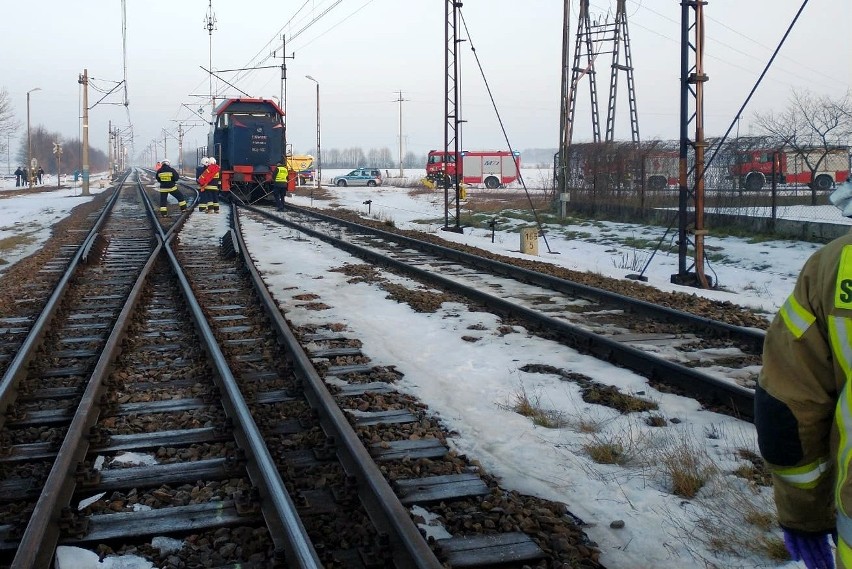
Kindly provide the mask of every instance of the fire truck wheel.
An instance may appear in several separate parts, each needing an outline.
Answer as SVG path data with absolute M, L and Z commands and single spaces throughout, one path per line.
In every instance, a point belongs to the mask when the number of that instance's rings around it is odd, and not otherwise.
M 666 183 L 667 181 L 665 177 L 661 176 L 654 175 L 648 179 L 648 183 L 649 189 L 657 191 L 662 190 L 666 187 Z
M 746 177 L 745 182 L 745 186 L 746 190 L 751 191 L 759 191 L 763 186 L 765 182 L 765 178 L 762 173 L 758 172 L 750 172 Z
M 498 179 L 492 176 L 485 179 L 484 182 L 486 188 L 490 189 L 494 189 L 498 188 L 500 184 Z
M 833 182 L 832 178 L 826 174 L 821 174 L 816 177 L 814 182 L 814 186 L 816 190 L 822 191 L 826 191 L 831 189 Z

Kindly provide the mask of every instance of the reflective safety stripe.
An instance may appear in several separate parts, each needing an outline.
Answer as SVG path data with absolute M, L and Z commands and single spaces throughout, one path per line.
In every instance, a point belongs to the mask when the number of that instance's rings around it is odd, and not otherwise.
M 847 373 L 847 380 L 839 396 L 835 416 L 835 422 L 838 428 L 839 436 L 837 455 L 837 474 L 835 484 L 835 502 L 837 511 L 841 514 L 847 515 L 847 511 L 840 499 L 842 489 L 848 482 L 850 463 L 852 459 L 852 449 L 848 432 L 848 426 L 852 424 L 852 402 L 850 398 L 852 394 Z M 847 541 L 852 544 L 852 538 Z
M 837 529 L 838 533 L 837 548 L 837 559 L 839 563 L 838 569 L 852 569 L 852 547 L 849 546 L 852 544 L 852 520 L 848 517 L 842 514 L 837 514 Z
M 797 340 L 801 337 L 815 321 L 815 316 L 809 312 L 797 301 L 793 295 L 790 295 L 785 303 L 782 307 L 779 313 L 791 333 Z
M 795 487 L 804 489 L 815 487 L 823 474 L 828 471 L 829 467 L 827 460 L 821 460 L 807 465 L 788 468 L 773 469 L 773 472 L 785 482 Z
M 852 343 L 852 319 L 830 315 L 828 321 L 830 341 L 834 357 L 843 370 L 848 381 L 852 372 Z

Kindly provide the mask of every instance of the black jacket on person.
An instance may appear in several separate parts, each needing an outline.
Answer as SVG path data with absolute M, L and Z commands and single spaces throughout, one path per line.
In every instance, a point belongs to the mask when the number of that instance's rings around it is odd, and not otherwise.
M 179 173 L 168 164 L 163 164 L 156 173 L 156 177 L 160 185 L 160 190 L 171 190 L 175 188 L 177 180 L 179 179 Z

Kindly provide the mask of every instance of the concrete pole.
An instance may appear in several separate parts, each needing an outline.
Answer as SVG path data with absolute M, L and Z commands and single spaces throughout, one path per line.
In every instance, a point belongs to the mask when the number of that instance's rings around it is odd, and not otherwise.
M 83 115 L 82 138 L 82 195 L 87 196 L 91 195 L 89 189 L 89 177 L 90 173 L 89 158 L 89 139 L 88 100 L 88 81 L 87 68 L 79 78 L 78 82 L 83 85 Z
M 399 114 L 399 122 L 398 120 L 399 128 L 399 149 L 398 153 L 399 159 L 399 177 L 402 179 L 404 175 L 403 170 L 403 151 L 402 128 L 402 104 L 403 100 L 401 91 L 398 92 Z
M 33 186 L 32 165 L 31 135 L 30 120 L 30 93 L 41 89 L 37 87 L 27 92 L 27 135 L 28 157 L 26 168 L 27 169 L 28 187 L 31 190 Z

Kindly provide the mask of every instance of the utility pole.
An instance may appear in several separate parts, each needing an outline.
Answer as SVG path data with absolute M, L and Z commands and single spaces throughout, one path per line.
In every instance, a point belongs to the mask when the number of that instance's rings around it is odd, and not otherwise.
M 112 178 L 114 170 L 113 143 L 114 145 L 113 136 L 113 131 L 111 123 L 111 119 L 108 123 L 108 160 L 109 166 L 110 178 Z
M 703 103 L 703 85 L 710 78 L 705 74 L 703 65 L 704 45 L 704 25 L 703 8 L 708 2 L 704 0 L 682 1 L 681 28 L 681 80 L 679 178 L 678 273 L 671 276 L 671 283 L 707 288 L 712 286 L 705 274 L 704 237 L 707 232 L 704 226 L 704 154 L 706 143 L 704 136 Z M 694 274 L 687 266 L 687 260 L 690 232 L 694 238 Z M 690 147 L 694 152 L 694 187 L 690 190 L 688 156 Z M 691 196 L 694 201 L 694 223 L 689 223 L 688 201 Z M 694 121 L 694 139 L 689 139 L 689 126 Z M 690 41 L 690 31 L 694 32 L 694 40 Z M 694 62 L 690 63 L 690 55 L 694 56 Z
M 571 141 L 570 128 L 568 121 L 568 98 L 570 91 L 569 83 L 571 79 L 570 66 L 570 55 L 569 51 L 570 41 L 569 36 L 570 24 L 571 0 L 564 0 L 561 75 L 560 122 L 559 150 L 557 156 L 557 170 L 555 180 L 560 196 L 562 216 L 565 216 L 565 200 L 568 195 L 568 152 Z
M 284 117 L 283 144 L 282 146 L 285 156 L 290 154 L 287 149 L 287 87 L 286 83 L 287 77 L 287 72 L 286 59 L 294 59 L 295 55 L 296 54 L 286 55 L 286 40 L 285 35 L 282 34 L 282 46 L 281 57 L 282 61 L 281 68 L 281 76 L 280 99 L 282 109 Z M 278 57 L 274 50 L 272 54 L 273 58 Z
M 459 10 L 463 3 L 456 0 L 445 0 L 445 51 L 444 64 L 445 68 L 444 95 L 444 109 L 445 113 L 444 134 L 444 148 L 445 166 L 451 156 L 456 162 L 456 172 L 452 197 L 450 193 L 451 181 L 449 174 L 445 171 L 442 176 L 444 189 L 444 222 L 443 230 L 459 233 L 463 231 L 460 225 L 460 178 L 461 162 L 459 140 L 459 94 L 458 73 L 459 67 L 457 54 L 458 46 L 458 30 Z M 450 210 L 454 205 L 453 225 L 451 226 L 451 217 Z
M 398 97 L 397 101 L 399 104 L 399 172 L 399 177 L 403 178 L 404 174 L 403 165 L 403 145 L 402 122 L 402 102 L 407 101 L 402 98 L 402 91 L 398 91 Z
M 89 185 L 89 140 L 88 99 L 88 78 L 87 69 L 84 69 L 83 74 L 79 76 L 78 82 L 83 86 L 83 114 L 82 137 L 82 195 L 86 196 L 90 196 Z
M 183 134 L 182 125 L 180 122 L 178 125 L 178 164 L 179 170 L 182 174 L 183 168 Z
M 217 21 L 212 8 L 212 0 L 209 0 L 209 4 L 208 11 L 205 17 L 205 28 L 208 30 L 209 38 L 208 69 L 209 89 L 209 93 L 211 108 L 211 125 L 212 123 L 212 117 L 215 110 L 215 100 L 212 82 L 213 77 L 212 66 L 212 32 L 217 29 L 216 26 Z
M 53 152 L 56 157 L 57 163 L 57 189 L 60 189 L 61 185 L 61 157 L 63 150 L 61 146 L 58 142 L 54 142 L 54 147 Z

